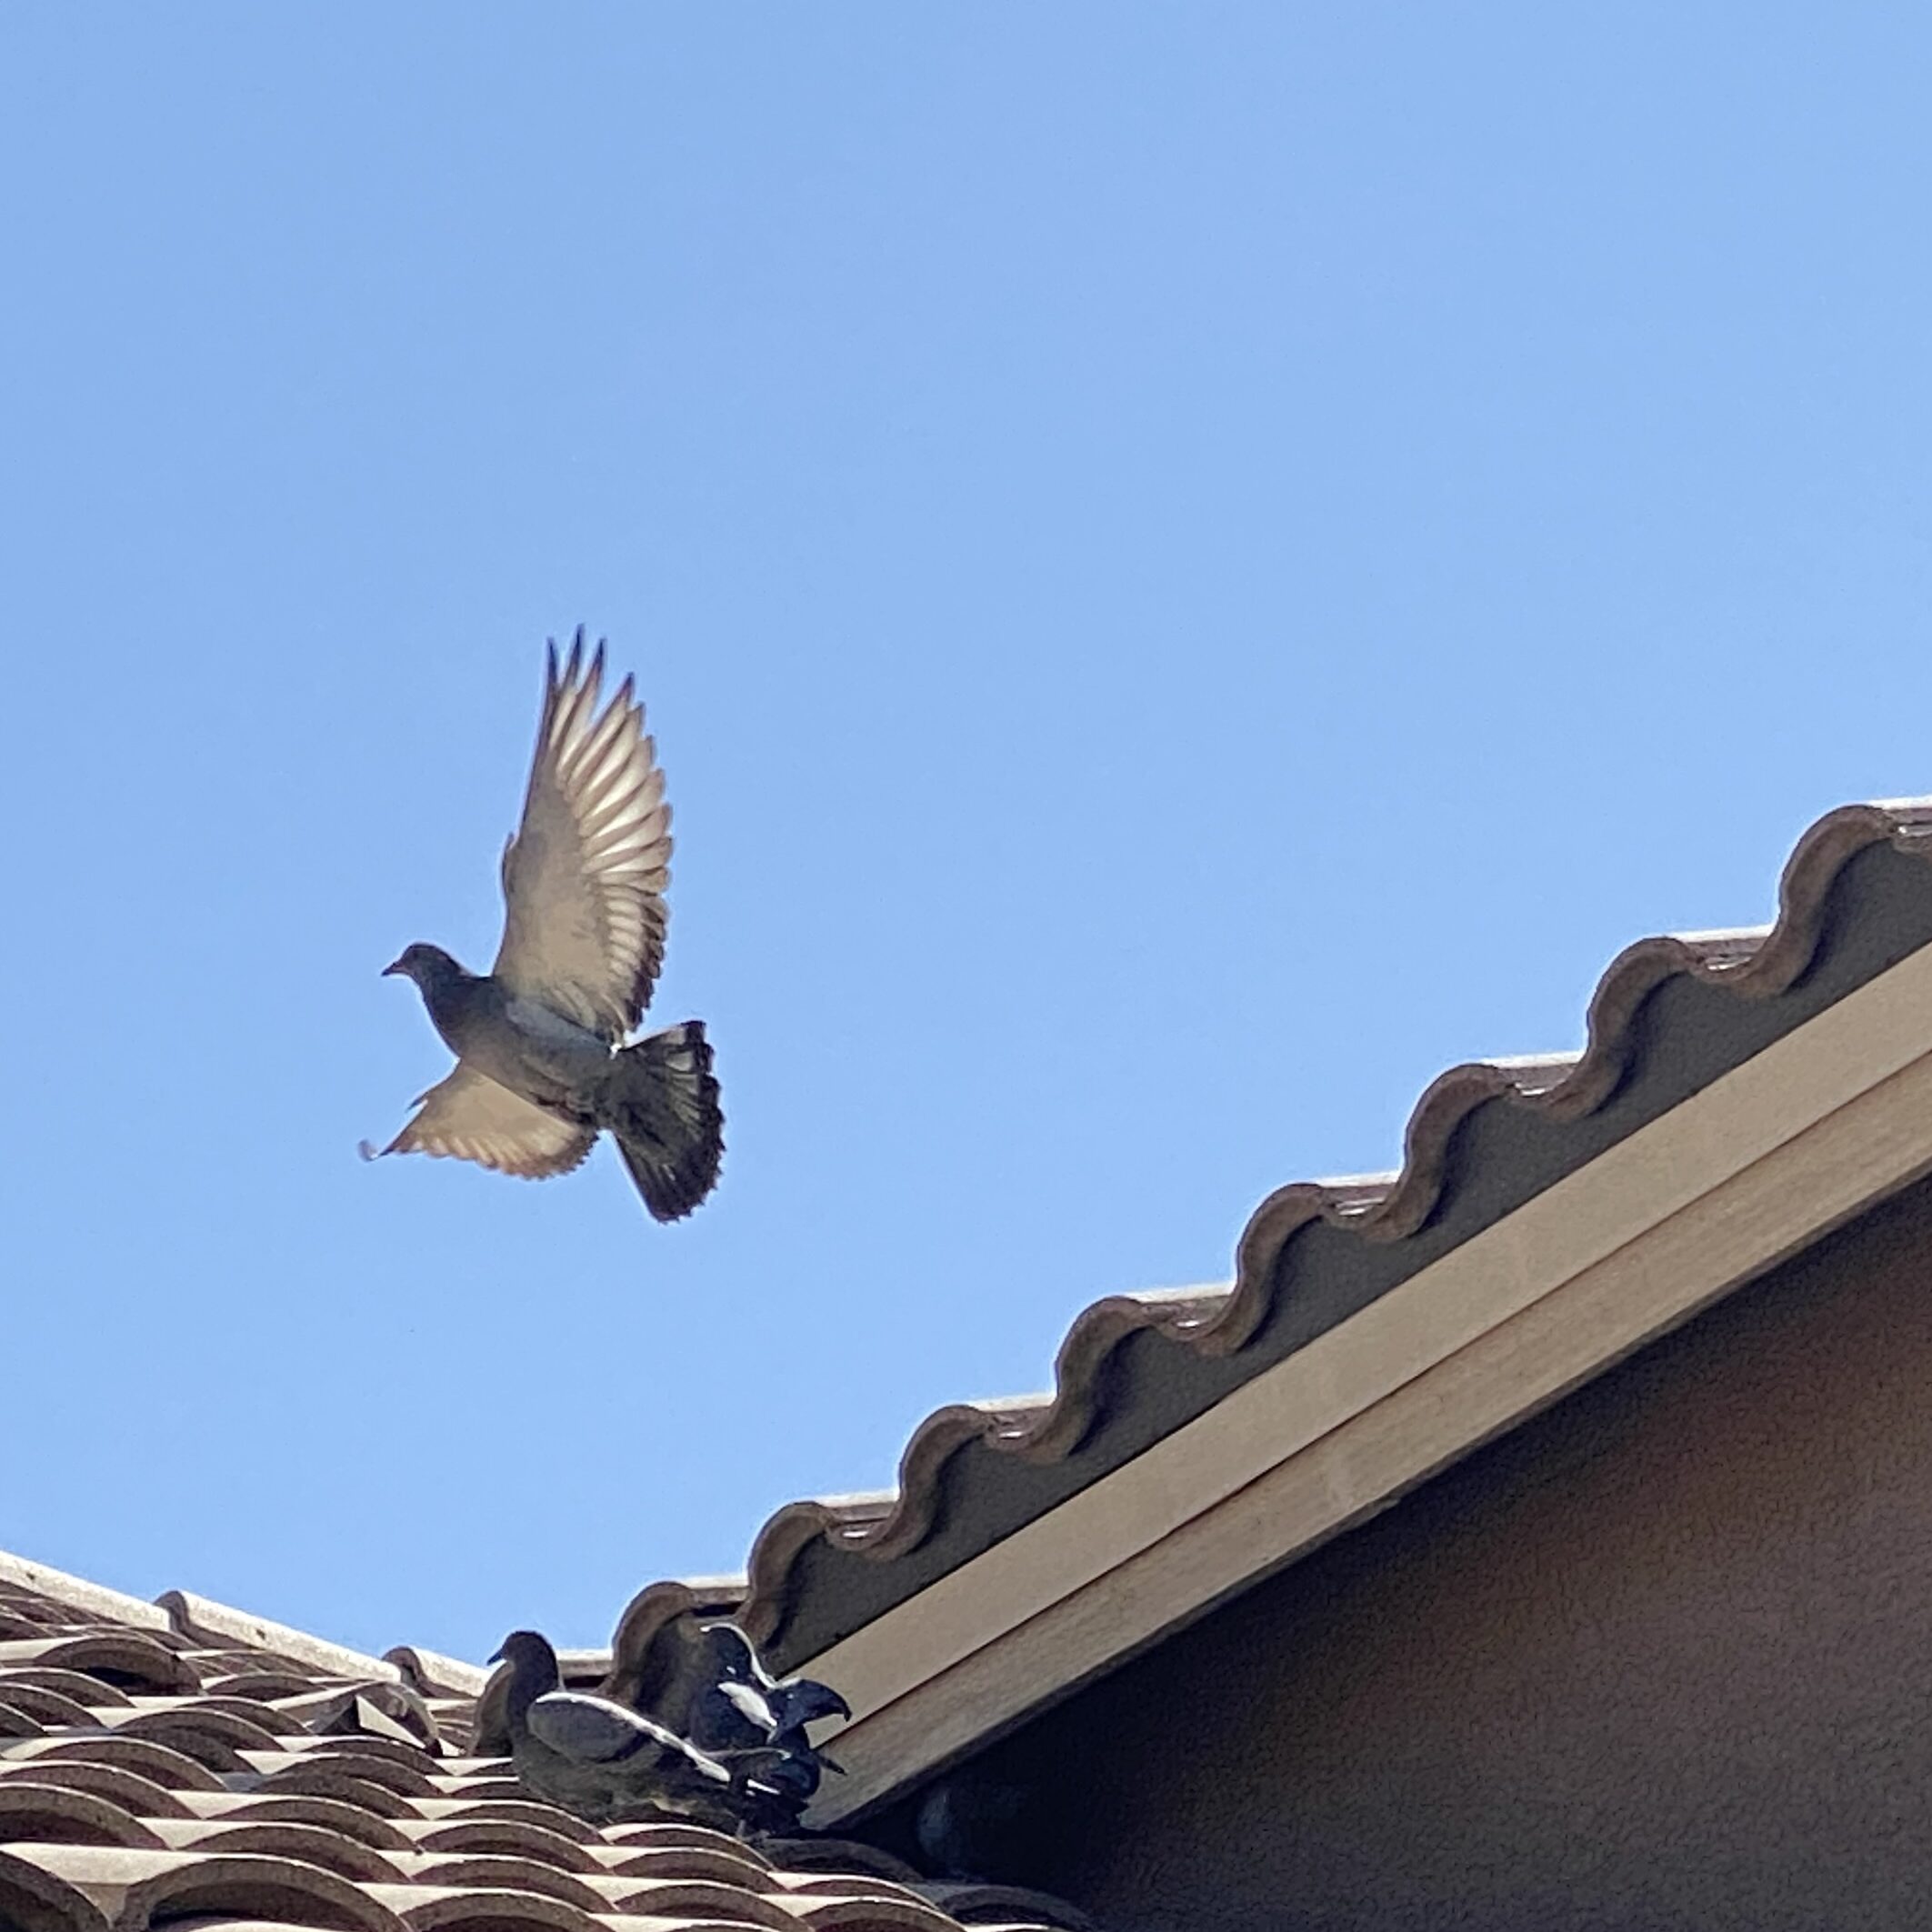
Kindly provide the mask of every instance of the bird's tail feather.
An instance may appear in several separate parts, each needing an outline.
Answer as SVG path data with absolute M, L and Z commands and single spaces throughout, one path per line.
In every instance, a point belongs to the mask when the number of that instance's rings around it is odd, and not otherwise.
M 723 1117 L 710 1046 L 702 1022 L 689 1021 L 650 1036 L 614 1056 L 597 1105 L 598 1125 L 610 1132 L 650 1214 L 662 1223 L 682 1218 L 704 1200 L 716 1184 L 723 1150 Z

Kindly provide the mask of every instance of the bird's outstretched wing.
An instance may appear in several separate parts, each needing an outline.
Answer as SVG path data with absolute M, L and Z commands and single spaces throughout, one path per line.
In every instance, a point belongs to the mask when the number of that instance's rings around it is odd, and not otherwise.
M 672 844 L 662 776 L 628 677 L 598 714 L 605 651 L 601 643 L 586 664 L 581 627 L 562 666 L 554 642 L 549 648 L 546 696 L 521 825 L 505 852 L 501 874 L 507 917 L 493 974 L 512 992 L 536 999 L 613 1043 L 627 1036 L 644 1012 L 661 964 L 667 915 L 665 900 Z
M 523 1177 L 543 1178 L 568 1172 L 581 1165 L 590 1151 L 596 1133 L 556 1117 L 461 1062 L 450 1075 L 418 1098 L 418 1110 L 383 1154 L 417 1152 L 469 1160 L 492 1170 Z

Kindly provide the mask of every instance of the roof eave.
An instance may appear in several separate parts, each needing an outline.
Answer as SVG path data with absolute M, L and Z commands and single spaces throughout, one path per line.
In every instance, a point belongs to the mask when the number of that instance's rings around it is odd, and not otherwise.
M 810 1821 L 826 1827 L 867 1812 L 1364 1517 L 1932 1167 L 1932 946 L 1911 954 L 1277 1364 L 1120 1467 L 798 1667 L 839 1686 L 856 1714 L 836 1746 L 848 1775 L 823 1792 Z

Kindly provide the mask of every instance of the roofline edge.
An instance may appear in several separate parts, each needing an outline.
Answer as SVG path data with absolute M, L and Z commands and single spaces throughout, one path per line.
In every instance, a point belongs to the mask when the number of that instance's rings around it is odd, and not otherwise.
M 1377 1509 L 1932 1168 L 1932 946 L 1925 946 L 1609 1148 L 1120 1467 L 798 1667 L 839 1687 L 856 1712 L 836 1747 L 849 1775 L 822 1793 L 807 1821 L 818 1828 L 850 1822 Z

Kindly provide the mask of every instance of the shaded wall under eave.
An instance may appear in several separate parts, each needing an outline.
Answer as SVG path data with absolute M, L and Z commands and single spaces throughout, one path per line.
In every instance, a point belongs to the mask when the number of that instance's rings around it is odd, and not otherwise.
M 1117 1932 L 1320 1932 L 1579 1931 L 1920 1932 L 1932 1922 L 1932 1182 L 1924 1182 L 1839 1232 L 1348 1535 L 1051 1711 L 959 1773 L 970 1856 L 984 1867 L 1074 1899 Z

